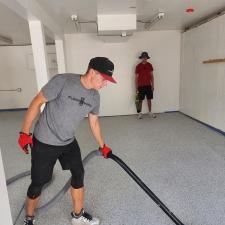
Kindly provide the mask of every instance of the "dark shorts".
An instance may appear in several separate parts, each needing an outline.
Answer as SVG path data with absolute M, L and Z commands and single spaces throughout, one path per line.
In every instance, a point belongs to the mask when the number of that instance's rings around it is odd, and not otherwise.
M 46 144 L 39 141 L 34 137 L 33 140 L 33 144 L 31 162 L 32 165 L 31 170 L 31 178 L 33 183 L 40 184 L 44 184 L 51 180 L 54 166 L 57 160 L 59 160 L 63 170 L 70 170 L 72 175 L 71 185 L 75 188 L 79 188 L 83 186 L 84 170 L 80 152 L 80 149 L 76 139 L 71 143 L 67 145 L 63 146 L 55 146 Z
M 139 100 L 144 100 L 145 96 L 146 96 L 148 100 L 151 99 L 153 99 L 153 94 L 152 87 L 150 86 L 141 86 L 143 87 L 138 87 L 138 96 Z

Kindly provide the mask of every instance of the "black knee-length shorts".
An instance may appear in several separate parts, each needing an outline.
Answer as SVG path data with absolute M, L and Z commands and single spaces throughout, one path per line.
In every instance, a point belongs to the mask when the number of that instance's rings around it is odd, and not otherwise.
M 34 137 L 33 140 L 33 144 L 31 162 L 32 165 L 31 170 L 31 176 L 32 182 L 38 184 L 43 185 L 51 180 L 54 166 L 57 160 L 59 160 L 63 170 L 70 170 L 72 175 L 71 184 L 73 188 L 79 188 L 83 187 L 84 175 L 84 170 L 79 146 L 76 139 L 71 143 L 67 145 L 63 146 L 59 146 L 49 145 L 41 142 Z
M 146 96 L 148 100 L 153 99 L 153 93 L 152 88 L 149 84 L 149 86 L 144 86 L 138 87 L 138 96 L 139 100 L 143 100 L 145 99 L 145 95 Z

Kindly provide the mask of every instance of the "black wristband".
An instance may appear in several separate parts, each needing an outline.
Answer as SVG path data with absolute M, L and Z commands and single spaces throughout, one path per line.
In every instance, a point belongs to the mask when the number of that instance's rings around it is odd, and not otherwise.
M 30 133 L 28 134 L 21 131 L 20 130 L 19 134 L 25 134 L 31 136 L 32 136 L 32 133 Z

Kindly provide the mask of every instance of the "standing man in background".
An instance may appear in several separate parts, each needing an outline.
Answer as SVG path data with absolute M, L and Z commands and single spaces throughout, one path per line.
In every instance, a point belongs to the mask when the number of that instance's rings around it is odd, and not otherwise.
M 70 170 L 72 176 L 71 183 L 71 195 L 73 204 L 73 208 L 71 213 L 72 225 L 99 225 L 99 219 L 93 217 L 84 210 L 84 170 L 79 146 L 74 135 L 75 129 L 82 120 L 88 115 L 90 127 L 104 157 L 107 158 L 107 155 L 111 150 L 105 143 L 102 135 L 98 118 L 100 103 L 100 96 L 98 90 L 106 86 L 108 81 L 116 83 L 112 76 L 114 68 L 114 64 L 107 58 L 103 57 L 96 57 L 90 60 L 87 71 L 84 75 L 74 74 L 59 74 L 55 76 L 44 86 L 31 103 L 25 117 L 18 141 L 23 151 L 28 155 L 28 145 L 32 147 L 31 156 L 31 179 L 32 181 L 27 191 L 26 212 L 26 216 L 24 221 L 24 225 L 34 225 L 35 212 L 41 193 L 43 186 L 51 180 L 55 163 L 59 160 L 63 170 Z M 35 125 L 33 137 L 30 131 L 32 125 L 40 110 L 40 107 L 46 102 L 44 110 L 40 115 Z
M 148 113 L 151 118 L 156 118 L 156 115 L 151 112 L 151 104 L 152 106 L 151 100 L 153 99 L 154 83 L 153 68 L 152 64 L 148 62 L 149 57 L 147 52 L 142 52 L 141 56 L 139 56 L 139 59 L 141 59 L 141 63 L 139 63 L 136 67 L 135 73 L 136 75 L 135 84 L 136 82 L 136 92 L 138 93 L 138 97 L 139 101 L 137 109 L 138 114 L 138 118 L 141 119 L 143 118 L 142 109 L 142 103 L 146 95 L 147 98 L 149 113 Z

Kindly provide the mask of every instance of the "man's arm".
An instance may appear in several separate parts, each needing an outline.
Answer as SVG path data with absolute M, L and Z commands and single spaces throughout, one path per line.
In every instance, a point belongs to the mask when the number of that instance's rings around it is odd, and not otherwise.
M 40 111 L 41 106 L 48 101 L 45 96 L 44 96 L 42 92 L 39 92 L 35 98 L 32 101 L 27 111 L 23 122 L 22 129 L 21 131 L 24 133 L 28 134 L 30 133 L 30 129 L 32 125 L 35 118 L 36 118 Z
M 151 73 L 152 83 L 151 87 L 152 85 L 152 91 L 154 91 L 154 81 L 153 70 Z
M 136 92 L 138 92 L 138 84 L 139 70 L 139 66 L 137 65 L 135 69 L 135 82 Z
M 89 115 L 88 115 L 90 127 L 95 138 L 97 142 L 101 148 L 104 146 L 104 140 L 101 132 L 100 125 L 98 117 L 98 115 L 96 115 L 89 113 Z
M 135 80 L 136 92 L 138 91 L 138 78 L 139 74 L 137 72 L 135 75 Z
M 97 115 L 96 115 L 89 113 L 88 118 L 89 116 L 89 123 L 93 134 L 100 147 L 99 149 L 102 154 L 103 154 L 104 158 L 108 158 L 108 154 L 113 151 L 104 143 L 103 135 L 102 137 L 100 126 L 99 120 Z

